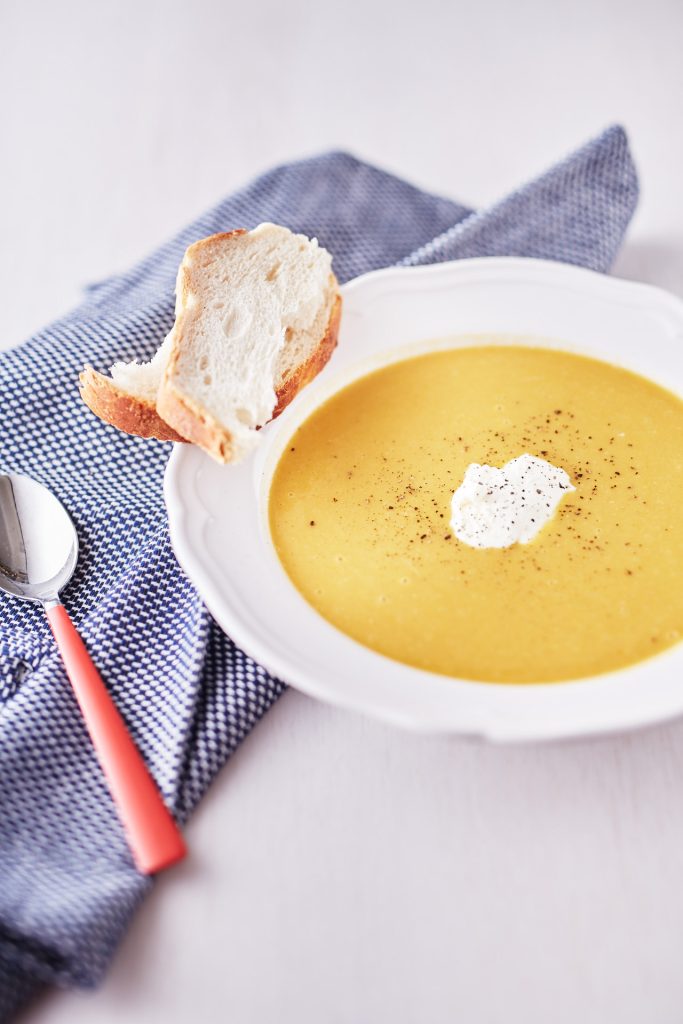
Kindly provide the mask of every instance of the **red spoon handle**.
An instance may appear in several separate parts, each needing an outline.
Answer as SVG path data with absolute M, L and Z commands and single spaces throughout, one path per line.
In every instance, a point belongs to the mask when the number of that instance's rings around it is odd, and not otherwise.
M 137 867 L 143 874 L 152 874 L 181 859 L 186 853 L 184 841 L 127 729 L 65 608 L 60 603 L 46 607 L 46 613 L 100 763 L 126 833 L 129 845 Z

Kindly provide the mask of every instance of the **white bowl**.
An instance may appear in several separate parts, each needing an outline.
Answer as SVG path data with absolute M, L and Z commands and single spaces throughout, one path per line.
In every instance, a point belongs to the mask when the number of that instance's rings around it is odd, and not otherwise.
M 165 488 L 172 543 L 179 561 L 221 627 L 243 649 L 275 675 L 312 696 L 419 730 L 465 734 L 507 741 L 541 740 L 615 731 L 660 721 L 683 713 L 683 644 L 617 672 L 569 682 L 527 685 L 483 683 L 445 677 L 406 666 L 363 647 L 328 623 L 299 594 L 281 567 L 269 535 L 267 507 L 270 478 L 290 435 L 314 408 L 349 381 L 393 360 L 438 347 L 471 344 L 483 333 L 501 343 L 535 343 L 594 356 L 635 371 L 683 396 L 683 302 L 661 290 L 550 262 L 515 259 L 475 259 L 408 269 L 390 269 L 369 274 L 346 285 L 339 345 L 329 366 L 263 434 L 255 456 L 238 466 L 221 467 L 194 446 L 176 445 L 166 471 Z

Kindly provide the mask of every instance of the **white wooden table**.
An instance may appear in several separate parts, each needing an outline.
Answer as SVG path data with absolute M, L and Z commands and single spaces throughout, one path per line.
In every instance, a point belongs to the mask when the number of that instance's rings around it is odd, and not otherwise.
M 322 706 L 290 690 L 266 717 L 219 778 L 186 832 L 193 856 L 184 866 L 162 878 L 132 928 L 102 989 L 94 995 L 52 994 L 25 1014 L 24 1024 L 185 1024 L 271 1024 L 411 1024 L 679 1023 L 683 1017 L 683 722 L 609 740 L 513 749 L 419 737 Z M 678 0 L 580 0 L 564 5 L 528 0 L 446 4 L 436 0 L 351 3 L 126 0 L 106 5 L 7 0 L 0 6 L 2 184 L 0 200 L 1 345 L 8 347 L 74 303 L 83 284 L 128 265 L 228 191 L 275 162 L 341 146 L 439 192 L 482 206 L 539 171 L 615 119 L 626 123 L 641 174 L 643 199 L 616 272 L 683 292 L 683 131 L 683 8 Z

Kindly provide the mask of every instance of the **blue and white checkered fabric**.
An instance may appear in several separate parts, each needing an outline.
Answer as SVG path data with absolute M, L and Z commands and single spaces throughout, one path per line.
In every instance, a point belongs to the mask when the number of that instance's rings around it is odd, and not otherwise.
M 79 532 L 82 552 L 76 574 L 63 597 L 171 808 L 181 822 L 186 819 L 221 766 L 284 688 L 221 634 L 177 564 L 169 545 L 161 482 L 170 447 L 124 435 L 98 421 L 79 400 L 75 378 L 86 361 L 103 370 L 114 360 L 150 356 L 172 324 L 174 275 L 186 245 L 204 235 L 270 220 L 315 237 L 332 252 L 340 281 L 393 263 L 417 264 L 471 256 L 515 255 L 561 260 L 606 272 L 615 256 L 637 201 L 637 181 L 624 132 L 615 126 L 549 172 L 484 213 L 474 213 L 451 201 L 426 194 L 341 152 L 277 168 L 217 206 L 129 272 L 91 287 L 81 306 L 16 349 L 0 356 L 0 469 L 28 473 L 51 487 L 72 514 Z M 96 985 L 150 882 L 135 871 L 118 821 L 40 608 L 0 597 L 0 1019 L 5 1020 L 41 984 Z

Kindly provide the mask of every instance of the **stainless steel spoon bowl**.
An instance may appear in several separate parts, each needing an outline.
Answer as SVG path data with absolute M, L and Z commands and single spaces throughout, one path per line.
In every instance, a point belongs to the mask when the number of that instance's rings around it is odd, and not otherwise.
M 16 474 L 0 475 L 0 588 L 11 595 L 44 603 L 57 602 L 59 593 L 72 576 L 78 557 L 78 540 L 75 528 L 67 512 L 55 496 L 44 486 L 28 477 Z
M 183 839 L 80 637 L 59 599 L 59 593 L 72 576 L 78 558 L 78 542 L 76 530 L 67 512 L 55 496 L 41 484 L 25 476 L 0 473 L 0 589 L 13 596 L 42 603 L 125 831 L 137 867 L 145 874 L 156 872 L 182 858 L 186 852 Z

